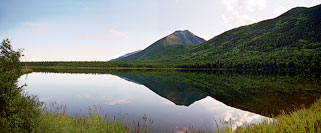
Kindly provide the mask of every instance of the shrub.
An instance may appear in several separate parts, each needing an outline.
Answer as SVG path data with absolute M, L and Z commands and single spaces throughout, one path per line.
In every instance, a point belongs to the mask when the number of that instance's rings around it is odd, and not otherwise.
M 9 39 L 5 39 L 1 44 L 0 49 L 0 130 L 6 132 L 30 132 L 34 130 L 37 126 L 39 122 L 41 113 L 41 109 L 40 108 L 42 104 L 36 96 L 31 96 L 21 91 L 23 86 L 18 87 L 17 83 L 19 76 L 22 74 L 20 66 L 20 59 L 22 51 L 20 50 L 16 51 L 12 50 Z

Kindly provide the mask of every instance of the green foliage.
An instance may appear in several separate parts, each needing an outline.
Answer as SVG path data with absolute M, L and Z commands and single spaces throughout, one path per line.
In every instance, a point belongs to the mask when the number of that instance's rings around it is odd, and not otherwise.
M 305 108 L 298 110 L 289 114 L 284 114 L 277 116 L 274 120 L 270 122 L 266 121 L 263 122 L 258 124 L 248 125 L 244 127 L 240 127 L 233 131 L 232 130 L 227 128 L 219 130 L 219 132 L 230 132 L 241 133 L 246 132 L 244 133 L 253 132 L 269 132 L 273 133 L 286 132 L 313 132 L 317 133 L 321 132 L 321 99 L 319 99 L 309 108 L 305 109 Z
M 39 117 L 41 113 L 40 108 L 42 103 L 38 99 L 38 98 L 34 96 L 30 96 L 21 91 L 23 86 L 19 87 L 17 85 L 17 80 L 21 74 L 20 63 L 19 59 L 21 56 L 21 51 L 13 51 L 8 38 L 1 43 L 0 50 L 1 50 L 0 57 L 0 117 L 0 127 L 1 131 L 10 132 L 30 132 L 37 127 L 37 125 L 39 122 Z

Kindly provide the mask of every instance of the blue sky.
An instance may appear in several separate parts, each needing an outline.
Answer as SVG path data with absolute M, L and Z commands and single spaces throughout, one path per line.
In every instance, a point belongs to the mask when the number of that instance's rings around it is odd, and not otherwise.
M 23 48 L 25 56 L 21 59 L 27 61 L 56 61 L 67 60 L 80 61 L 89 60 L 106 61 L 132 51 L 140 50 L 145 48 L 157 40 L 177 30 L 183 30 L 187 29 L 195 34 L 208 40 L 221 33 L 230 29 L 268 19 L 273 18 L 290 9 L 299 6 L 310 7 L 321 3 L 319 0 L 293 0 L 289 1 L 271 0 L 134 0 L 28 0 L 1 0 L 0 9 L 0 39 L 9 38 L 14 48 Z

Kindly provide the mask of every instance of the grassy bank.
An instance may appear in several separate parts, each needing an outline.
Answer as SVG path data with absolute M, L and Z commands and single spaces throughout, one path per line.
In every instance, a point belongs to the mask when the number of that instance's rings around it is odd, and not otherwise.
M 39 127 L 34 130 L 37 132 L 101 132 L 118 133 L 122 133 L 129 132 L 129 128 L 123 124 L 110 119 L 107 116 L 103 117 L 98 113 L 94 113 L 93 111 L 89 110 L 88 112 L 88 116 L 70 116 L 68 115 L 64 112 L 61 113 L 49 111 L 50 112 L 44 111 L 40 117 L 40 121 L 38 126 Z
M 90 109 L 87 117 L 79 116 L 68 116 L 65 112 L 61 113 L 53 113 L 56 111 L 44 112 L 40 117 L 40 121 L 38 127 L 35 131 L 38 132 L 113 132 L 117 133 L 130 132 L 148 132 L 147 128 L 137 126 L 133 130 L 123 124 L 117 122 L 101 115 L 98 113 L 93 113 Z M 266 120 L 261 123 L 239 127 L 235 131 L 230 128 L 224 128 L 212 132 L 234 132 L 238 133 L 249 132 L 308 132 L 321 132 L 321 99 L 318 99 L 309 109 L 300 109 L 296 111 L 289 114 L 283 114 L 276 117 L 274 121 L 267 122 Z M 193 133 L 206 132 L 202 130 L 190 130 L 185 132 Z
M 318 99 L 310 108 L 306 109 L 304 108 L 293 112 L 289 114 L 283 114 L 276 117 L 274 118 L 276 119 L 270 122 L 266 121 L 258 124 L 248 125 L 243 127 L 239 127 L 234 131 L 228 128 L 222 129 L 221 128 L 220 132 L 235 132 L 239 133 L 248 132 L 297 132 L 314 132 L 318 133 L 321 132 L 321 99 Z

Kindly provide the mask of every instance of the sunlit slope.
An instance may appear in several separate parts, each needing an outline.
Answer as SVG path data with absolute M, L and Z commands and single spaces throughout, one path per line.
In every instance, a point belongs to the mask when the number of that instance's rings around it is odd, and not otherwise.
M 183 30 L 185 31 L 176 31 L 173 33 L 157 41 L 145 49 L 141 51 L 140 52 L 126 57 L 117 59 L 112 61 L 132 61 L 153 60 L 158 60 L 165 57 L 169 57 L 183 52 L 187 50 L 194 45 L 200 44 L 204 42 L 205 42 L 205 40 L 195 35 L 189 31 L 187 30 Z

